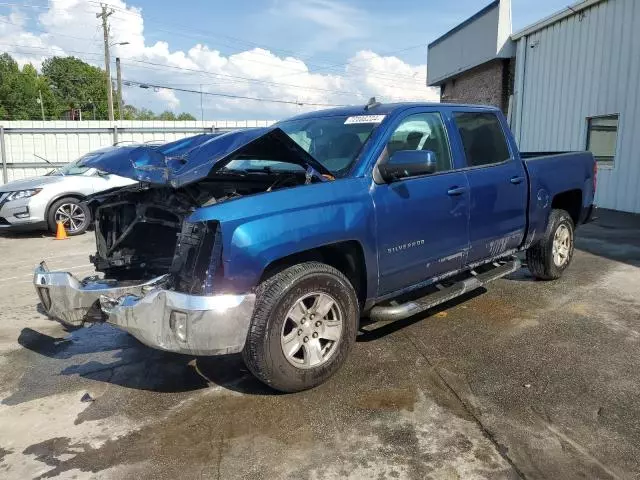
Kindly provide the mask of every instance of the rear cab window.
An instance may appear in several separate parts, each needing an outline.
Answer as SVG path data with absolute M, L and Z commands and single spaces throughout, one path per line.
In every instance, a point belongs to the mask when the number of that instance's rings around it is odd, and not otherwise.
M 466 159 L 467 167 L 479 167 L 502 163 L 512 158 L 510 153 L 504 131 L 496 114 L 488 112 L 454 112 L 454 119 L 462 141 Z

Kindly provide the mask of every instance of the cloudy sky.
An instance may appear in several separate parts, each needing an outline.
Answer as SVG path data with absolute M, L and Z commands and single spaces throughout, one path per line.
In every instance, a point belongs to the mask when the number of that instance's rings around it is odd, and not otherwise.
M 486 5 L 490 1 L 468 0 L 190 0 L 105 0 L 115 12 L 109 17 L 111 43 L 126 42 L 130 44 L 112 47 L 112 60 L 118 55 L 122 60 L 124 80 L 228 96 L 202 95 L 204 119 L 278 119 L 302 111 L 329 105 L 364 103 L 371 95 L 386 101 L 413 100 L 438 100 L 438 91 L 425 87 L 426 69 L 426 45 Z M 101 2 L 90 0 L 0 0 L 0 52 L 8 52 L 21 63 L 30 62 L 37 66 L 50 55 L 73 55 L 95 65 L 104 66 L 102 31 L 97 15 Z M 142 88 L 132 85 L 124 88 L 125 102 L 155 110 L 187 111 L 201 118 L 201 94 L 162 88 Z M 567 0 L 512 0 L 514 32 L 564 7 Z M 258 101 L 234 96 L 272 100 Z

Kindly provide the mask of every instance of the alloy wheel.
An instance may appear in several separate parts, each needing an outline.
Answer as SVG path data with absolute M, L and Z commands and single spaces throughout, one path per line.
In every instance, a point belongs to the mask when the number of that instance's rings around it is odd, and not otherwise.
M 54 215 L 55 223 L 61 222 L 69 233 L 73 233 L 82 229 L 86 222 L 86 216 L 84 211 L 78 204 L 72 203 L 64 203 L 58 207 Z
M 281 333 L 281 344 L 283 352 L 287 361 L 296 367 L 305 369 L 317 367 L 327 362 L 335 353 L 342 334 L 343 326 L 343 313 L 336 300 L 329 294 L 322 292 L 314 292 L 305 295 L 297 300 L 287 314 Z
M 554 237 L 552 248 L 552 253 L 554 264 L 558 267 L 564 266 L 568 261 L 571 248 L 571 233 L 567 225 L 561 224 L 556 230 Z

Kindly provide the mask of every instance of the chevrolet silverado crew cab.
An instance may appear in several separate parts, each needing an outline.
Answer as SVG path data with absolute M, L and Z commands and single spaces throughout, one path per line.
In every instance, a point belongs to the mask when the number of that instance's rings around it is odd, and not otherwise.
M 91 195 L 87 201 L 95 227 L 97 253 L 89 258 L 102 275 L 79 280 L 67 272 L 49 271 L 43 261 L 35 271 L 34 282 L 40 301 L 50 316 L 75 327 L 89 321 L 105 321 L 128 332 L 150 347 L 193 355 L 214 355 L 241 352 L 250 371 L 263 382 L 281 391 L 298 391 L 319 385 L 341 367 L 355 341 L 361 317 L 381 322 L 410 317 L 521 268 L 517 252 L 526 252 L 527 267 L 537 279 L 558 279 L 573 259 L 575 228 L 591 218 L 596 178 L 595 164 L 591 153 L 526 154 L 519 152 L 501 111 L 487 107 L 437 104 L 378 104 L 372 99 L 367 106 L 341 108 L 304 114 L 266 128 L 200 135 L 162 145 L 121 146 L 87 158 L 85 166 L 136 180 L 136 184 Z

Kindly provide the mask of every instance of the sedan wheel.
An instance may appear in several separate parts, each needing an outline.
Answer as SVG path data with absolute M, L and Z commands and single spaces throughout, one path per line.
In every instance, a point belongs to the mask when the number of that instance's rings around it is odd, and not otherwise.
M 50 231 L 55 234 L 57 230 L 57 224 L 61 222 L 69 236 L 79 235 L 85 232 L 91 224 L 91 212 L 87 205 L 80 199 L 73 197 L 65 197 L 56 201 L 48 208 L 47 215 L 47 223 Z
M 54 217 L 56 223 L 61 222 L 64 226 L 68 233 L 73 234 L 85 229 L 87 219 L 84 211 L 78 204 L 72 203 L 64 203 L 58 207 L 55 212 Z

